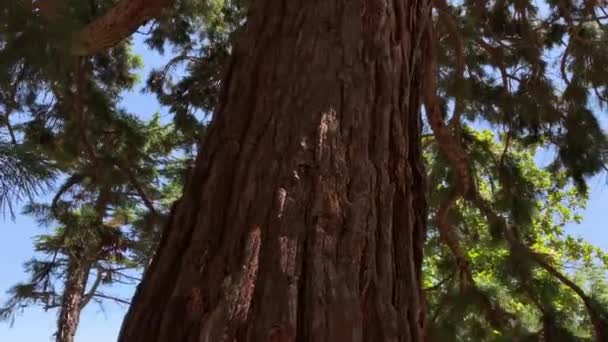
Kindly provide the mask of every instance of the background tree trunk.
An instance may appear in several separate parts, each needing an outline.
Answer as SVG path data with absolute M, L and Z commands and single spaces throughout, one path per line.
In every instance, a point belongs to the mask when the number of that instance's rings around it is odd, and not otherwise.
M 154 261 L 146 273 L 123 325 L 119 341 L 210 341 L 422 341 L 424 314 L 420 277 L 426 211 L 420 145 L 419 95 L 422 69 L 416 50 L 424 48 L 421 32 L 430 19 L 429 4 L 421 0 L 297 1 L 262 0 L 250 2 L 247 26 L 235 45 L 218 110 L 182 198 L 175 208 Z
M 56 342 L 73 342 L 78 326 L 86 284 L 88 279 L 89 269 L 88 264 L 83 261 L 81 257 L 71 256 L 70 257 L 63 294 L 62 305 L 59 314 L 57 326 Z

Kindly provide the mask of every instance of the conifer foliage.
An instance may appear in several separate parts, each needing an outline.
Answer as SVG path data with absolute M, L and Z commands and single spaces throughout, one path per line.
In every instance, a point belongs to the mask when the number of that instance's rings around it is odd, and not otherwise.
M 29 280 L 10 289 L 8 301 L 0 309 L 0 318 L 11 320 L 26 306 L 35 305 L 58 310 L 57 341 L 73 341 L 81 310 L 88 304 L 109 301 L 128 304 L 130 298 L 119 298 L 106 291 L 105 287 L 122 283 L 132 286 L 137 283 L 141 269 L 147 266 L 170 207 L 179 195 L 188 159 L 183 150 L 191 150 L 192 138 L 181 133 L 170 123 L 162 122 L 156 113 L 147 122 L 121 108 L 119 104 L 121 93 L 134 87 L 141 61 L 131 53 L 129 40 L 93 56 L 81 57 L 75 56 L 65 48 L 64 34 L 101 13 L 113 4 L 106 2 L 94 2 L 61 8 L 50 18 L 43 10 L 32 11 L 18 1 L 0 4 L 0 42 L 2 48 L 0 52 L 0 106 L 3 110 L 0 141 L 0 203 L 12 213 L 18 200 L 29 202 L 21 214 L 33 216 L 49 232 L 36 237 L 34 248 L 36 256 L 24 265 Z M 61 18 L 60 25 L 54 18 L 55 14 Z M 138 113 L 148 116 L 154 113 Z

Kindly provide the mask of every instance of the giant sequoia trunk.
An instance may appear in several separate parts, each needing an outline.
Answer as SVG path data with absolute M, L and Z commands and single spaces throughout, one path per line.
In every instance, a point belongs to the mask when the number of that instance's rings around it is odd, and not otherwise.
M 135 296 L 134 302 L 123 324 L 120 342 L 188 341 L 205 342 L 226 341 L 423 341 L 424 312 L 420 281 L 425 214 L 419 133 L 419 100 L 421 69 L 417 51 L 427 44 L 420 39 L 422 28 L 430 19 L 427 1 L 421 0 L 259 0 L 250 2 L 248 21 L 234 49 L 218 110 L 181 201 L 176 205 L 158 251 Z

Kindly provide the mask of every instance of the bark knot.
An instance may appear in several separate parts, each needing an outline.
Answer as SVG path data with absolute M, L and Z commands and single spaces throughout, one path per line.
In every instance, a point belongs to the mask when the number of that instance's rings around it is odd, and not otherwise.
M 244 322 L 247 318 L 256 283 L 259 265 L 259 255 L 261 244 L 261 229 L 256 225 L 250 233 L 245 246 L 245 258 L 240 277 L 231 288 L 228 296 L 229 308 L 228 314 L 230 320 L 236 323 L 240 322 Z
M 322 160 L 324 149 L 330 147 L 326 145 L 330 135 L 336 132 L 338 128 L 338 122 L 337 115 L 336 111 L 331 107 L 328 111 L 322 114 L 320 123 L 318 129 L 319 139 L 317 149 L 318 160 Z
M 286 236 L 281 236 L 279 239 L 280 256 L 280 260 L 281 268 L 282 272 L 288 276 L 295 276 L 296 265 L 297 245 L 298 247 L 297 241 Z
M 277 192 L 277 196 L 278 206 L 279 207 L 277 216 L 279 219 L 282 218 L 287 198 L 287 190 L 284 188 L 279 188 Z

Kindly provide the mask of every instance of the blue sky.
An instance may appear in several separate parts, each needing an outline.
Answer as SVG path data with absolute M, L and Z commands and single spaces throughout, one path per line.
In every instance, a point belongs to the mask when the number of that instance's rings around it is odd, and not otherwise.
M 31 218 L 19 215 L 15 221 L 0 218 L 0 259 L 2 263 L 0 270 L 0 304 L 6 300 L 4 292 L 17 282 L 25 280 L 26 276 L 23 272 L 22 264 L 33 256 L 32 237 L 45 232 Z M 587 209 L 583 213 L 584 219 L 581 225 L 569 225 L 568 232 L 576 236 L 582 236 L 592 243 L 608 251 L 608 236 L 605 232 L 605 224 L 608 219 L 608 188 L 606 175 L 600 175 L 591 181 L 592 190 Z M 82 342 L 100 342 L 115 341 L 119 330 L 126 307 L 108 303 L 103 309 L 91 303 L 83 312 L 76 340 Z M 7 324 L 0 323 L 0 342 L 28 342 L 51 341 L 55 329 L 56 311 L 44 312 L 37 308 L 30 308 L 18 317 L 12 327 Z M 166 115 L 166 109 L 162 108 L 152 96 L 140 93 L 140 87 L 134 91 L 124 94 L 123 104 L 129 111 L 147 117 L 156 112 Z M 141 36 L 136 36 L 135 52 L 142 56 L 145 66 L 141 74 L 146 76 L 150 69 L 163 65 L 171 56 L 161 56 L 146 49 L 141 42 Z M 112 291 L 130 299 L 133 288 L 119 287 Z

